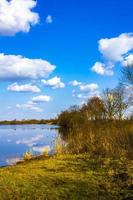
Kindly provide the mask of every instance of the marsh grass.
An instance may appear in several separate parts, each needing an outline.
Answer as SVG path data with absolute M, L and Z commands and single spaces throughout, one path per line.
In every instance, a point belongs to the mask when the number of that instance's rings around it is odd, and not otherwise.
M 23 156 L 24 161 L 31 160 L 33 156 L 30 152 L 25 152 Z
M 130 120 L 127 120 L 123 121 L 91 121 L 86 124 L 82 124 L 80 127 L 76 128 L 63 129 L 63 128 L 60 129 L 60 133 L 62 140 L 66 141 L 67 146 L 66 144 L 67 153 L 87 153 L 91 155 L 93 157 L 110 157 L 115 158 L 126 157 L 132 159 L 133 157 L 133 122 Z

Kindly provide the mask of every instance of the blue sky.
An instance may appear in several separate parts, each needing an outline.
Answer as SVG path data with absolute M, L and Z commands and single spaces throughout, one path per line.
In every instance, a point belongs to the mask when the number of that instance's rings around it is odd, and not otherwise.
M 121 68 L 133 62 L 133 57 L 132 53 L 133 47 L 132 23 L 133 15 L 133 4 L 132 0 L 101 0 L 85 1 L 79 0 L 39 0 L 36 2 L 33 0 L 12 0 L 10 1 L 2 0 L 0 4 L 0 103 L 1 107 L 0 112 L 0 120 L 4 119 L 45 118 L 54 117 L 56 114 L 74 104 L 80 104 L 86 101 L 90 97 L 95 95 L 99 96 L 101 91 L 107 87 L 112 88 L 117 85 L 120 74 Z

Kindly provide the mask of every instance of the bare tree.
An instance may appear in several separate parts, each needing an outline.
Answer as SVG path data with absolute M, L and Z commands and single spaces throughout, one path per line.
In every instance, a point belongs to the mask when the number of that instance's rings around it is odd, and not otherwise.
M 133 105 L 133 64 L 129 66 L 123 68 L 122 73 L 121 85 L 124 89 L 125 97 L 127 101 L 129 107 Z
M 130 86 L 128 85 L 132 85 L 133 87 L 133 64 L 132 66 L 128 66 L 123 68 L 122 73 L 122 82 L 121 80 L 122 84 Z
M 125 110 L 127 106 L 125 102 L 124 101 L 124 97 L 122 88 L 118 88 L 120 87 L 113 89 L 112 90 L 108 89 L 106 89 L 103 93 L 103 99 L 106 112 L 106 118 L 110 120 L 115 119 L 122 119 L 124 110 Z

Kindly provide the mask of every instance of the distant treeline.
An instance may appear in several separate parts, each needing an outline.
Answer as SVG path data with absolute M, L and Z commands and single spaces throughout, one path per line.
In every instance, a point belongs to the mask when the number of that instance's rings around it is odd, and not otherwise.
M 24 120 L 18 120 L 14 119 L 16 120 L 8 121 L 9 120 L 0 121 L 0 125 L 16 125 L 31 124 L 57 124 L 57 120 L 55 119 L 44 119 L 38 120 L 34 119 Z

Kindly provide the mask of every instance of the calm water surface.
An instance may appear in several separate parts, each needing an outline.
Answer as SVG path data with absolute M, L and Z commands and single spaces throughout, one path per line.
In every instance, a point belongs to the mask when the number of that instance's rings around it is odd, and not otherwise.
M 21 158 L 23 157 L 23 155 L 26 151 L 31 152 L 31 153 L 36 155 L 40 154 L 45 151 L 44 150 L 45 148 L 49 149 L 49 152 L 52 153 L 54 152 L 55 143 L 58 136 L 58 130 L 56 126 L 50 125 L 0 125 L 0 166 L 3 166 L 13 164 Z

